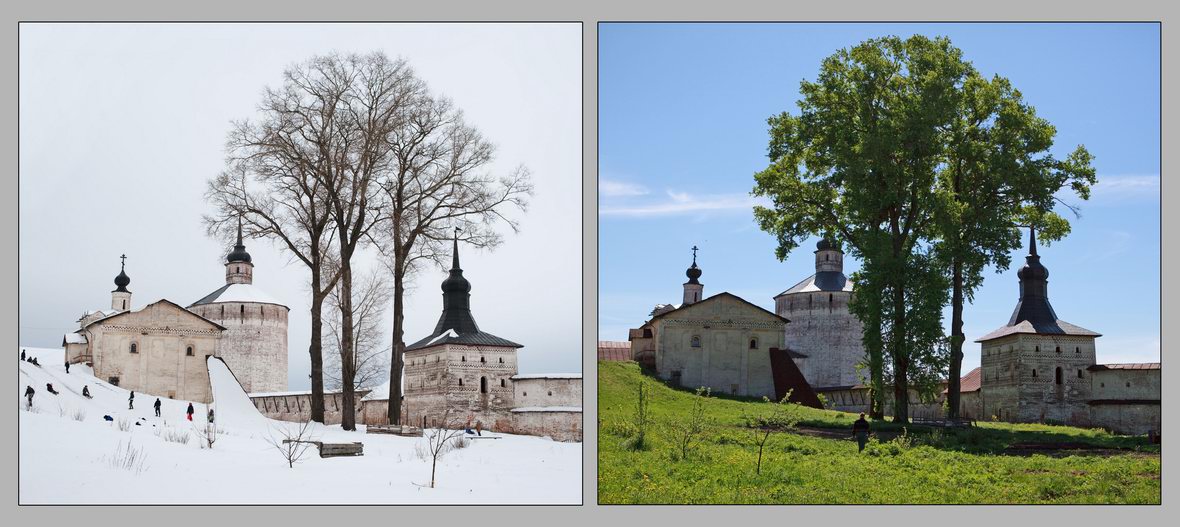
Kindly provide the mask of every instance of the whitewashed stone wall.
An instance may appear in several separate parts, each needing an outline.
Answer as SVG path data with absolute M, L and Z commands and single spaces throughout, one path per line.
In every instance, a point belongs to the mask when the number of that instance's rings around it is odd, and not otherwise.
M 776 313 L 791 321 L 785 328 L 785 344 L 788 349 L 805 354 L 806 358 L 796 359 L 796 363 L 809 383 L 814 387 L 854 386 L 862 382 L 856 368 L 857 363 L 864 360 L 862 340 L 862 323 L 848 310 L 852 293 L 841 291 L 826 292 L 821 291 L 786 294 L 776 298 Z
M 1089 426 L 1090 420 L 1088 401 L 1092 398 L 1090 372 L 1086 369 L 1096 363 L 1094 337 L 1081 336 L 1017 334 L 983 342 L 981 362 L 983 413 L 1008 422 L 1037 422 L 1066 423 L 1078 426 Z
M 512 381 L 514 392 L 515 407 L 582 407 L 582 378 L 541 378 L 531 377 L 521 378 L 517 376 Z
M 273 393 L 250 394 L 250 398 L 259 412 L 269 418 L 285 421 L 296 422 L 308 422 L 311 418 L 311 395 L 309 391 L 305 392 Z M 333 425 L 342 423 L 344 395 L 340 392 L 327 392 L 324 394 L 325 404 L 324 419 L 326 424 Z M 354 403 L 357 417 L 362 416 L 362 400 L 370 391 L 362 389 L 354 392 Z M 358 418 L 355 422 L 365 422 Z
M 447 408 L 451 409 L 453 419 L 463 423 L 470 416 L 473 421 L 480 421 L 485 429 L 506 431 L 512 428 L 511 408 L 515 405 L 512 378 L 517 372 L 516 348 L 506 347 L 445 344 L 422 349 L 407 351 L 405 355 L 403 422 L 417 426 L 441 424 L 442 417 Z
M 726 295 L 710 298 L 651 321 L 656 352 L 655 363 L 657 374 L 660 378 L 691 388 L 710 387 L 714 392 L 746 396 L 775 396 L 770 360 L 769 348 L 783 348 L 785 322 L 771 314 L 743 302 L 735 297 Z M 692 345 L 699 339 L 699 346 Z
M 221 347 L 221 356 L 237 377 L 247 392 L 278 392 L 287 390 L 288 352 L 288 308 L 280 305 L 249 302 L 226 302 L 195 305 L 188 308 L 193 312 L 227 327 Z

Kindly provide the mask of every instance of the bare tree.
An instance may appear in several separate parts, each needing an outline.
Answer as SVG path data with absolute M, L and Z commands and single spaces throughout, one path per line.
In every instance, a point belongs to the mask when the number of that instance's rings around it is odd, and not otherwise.
M 502 238 L 494 228 L 502 221 L 515 232 L 518 228 L 518 221 L 506 215 L 510 209 L 525 210 L 533 188 L 528 170 L 521 165 L 505 175 L 497 176 L 488 172 L 496 149 L 475 128 L 465 123 L 462 112 L 447 99 L 434 97 L 422 89 L 412 100 L 403 123 L 388 136 L 391 156 L 389 174 L 380 182 L 384 193 L 381 227 L 373 235 L 393 275 L 393 350 L 390 373 L 390 401 L 401 401 L 404 348 L 404 300 L 407 278 L 423 264 L 443 265 L 449 253 L 447 246 L 452 237 L 479 247 L 495 248 Z M 390 424 L 401 424 L 400 404 L 389 404 Z
M 438 460 L 456 447 L 456 442 L 463 440 L 464 431 L 451 408 L 447 406 L 443 413 L 438 427 L 425 431 L 424 440 L 427 450 L 425 455 L 430 457 L 432 467 L 430 488 L 434 488 L 436 483 L 436 472 Z
M 203 426 L 193 422 L 192 428 L 193 432 L 201 443 L 202 448 L 212 449 L 215 442 L 217 441 L 219 432 L 212 421 L 207 421 Z
M 668 432 L 679 451 L 679 460 L 686 460 L 693 444 L 711 424 L 706 414 L 705 404 L 712 391 L 706 387 L 696 389 L 696 396 L 693 401 L 693 406 L 687 420 L 670 419 L 666 424 Z
M 203 218 L 209 234 L 229 240 L 237 222 L 244 222 L 246 237 L 271 239 L 309 269 L 311 336 L 309 347 L 312 392 L 311 420 L 324 423 L 322 320 L 323 303 L 340 276 L 331 249 L 335 232 L 331 227 L 324 172 L 332 170 L 334 160 L 343 154 L 337 143 L 336 105 L 345 95 L 345 86 L 311 81 L 314 72 L 326 66 L 313 59 L 285 70 L 283 84 L 279 89 L 266 88 L 259 108 L 261 116 L 255 121 L 243 120 L 235 123 L 227 141 L 227 169 L 208 183 L 206 198 L 213 206 L 215 212 Z
M 273 426 L 265 441 L 276 449 L 288 463 L 290 469 L 294 464 L 300 461 L 305 454 L 314 444 L 312 433 L 311 421 L 298 423 L 295 427 L 285 426 Z
M 390 283 L 377 267 L 362 276 L 354 286 L 352 307 L 353 311 L 353 363 L 349 369 L 352 373 L 352 382 L 355 388 L 369 387 L 384 381 L 388 374 L 390 348 L 387 344 L 383 324 L 386 311 L 392 293 Z M 343 370 L 338 351 L 341 346 L 340 340 L 343 333 L 339 313 L 342 287 L 338 285 L 328 297 L 328 304 L 334 311 L 327 321 L 332 346 L 338 353 L 330 353 L 326 363 L 326 382 L 331 389 L 340 389 L 344 385 Z

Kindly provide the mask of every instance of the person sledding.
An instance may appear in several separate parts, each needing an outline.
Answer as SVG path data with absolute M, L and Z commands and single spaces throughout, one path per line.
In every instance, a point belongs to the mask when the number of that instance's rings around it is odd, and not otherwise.
M 464 429 L 465 434 L 472 435 L 476 434 L 472 429 L 472 423 L 474 416 L 470 414 L 467 417 Z
M 186 412 L 186 416 L 189 421 L 193 421 L 193 415 L 195 412 L 195 410 L 191 402 L 188 405 Z
M 82 396 L 86 398 L 92 398 L 88 388 L 88 385 L 84 385 L 82 392 Z
M 29 384 L 24 392 L 27 400 L 27 406 L 32 408 L 34 393 L 35 395 L 35 390 Z
M 161 405 L 162 405 L 161 401 L 158 397 L 155 401 L 153 406 L 155 411 L 155 416 L 157 417 L 161 417 Z
M 129 403 L 129 409 L 133 409 L 133 404 L 134 402 L 135 392 L 131 390 L 128 401 Z
M 47 383 L 46 386 L 47 391 L 52 394 L 56 395 L 60 394 L 54 388 L 52 384 L 53 383 Z

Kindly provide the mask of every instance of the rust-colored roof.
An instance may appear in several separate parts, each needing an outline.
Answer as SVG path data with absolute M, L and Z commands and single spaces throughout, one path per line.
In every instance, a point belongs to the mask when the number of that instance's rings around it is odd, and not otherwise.
M 616 361 L 627 361 L 632 360 L 630 346 L 630 342 L 610 341 L 598 341 L 597 354 L 597 360 Z
M 980 367 L 976 367 L 965 375 L 960 380 L 960 393 L 974 392 L 980 390 L 982 377 Z M 942 393 L 948 393 L 945 388 Z
M 1161 369 L 1161 363 L 1122 363 L 1118 364 L 1099 364 L 1086 368 L 1091 371 L 1110 370 L 1157 370 Z
M 824 408 L 816 394 L 794 362 L 787 349 L 770 348 L 769 352 L 776 399 L 781 400 L 790 390 L 791 394 L 790 401 L 814 408 Z

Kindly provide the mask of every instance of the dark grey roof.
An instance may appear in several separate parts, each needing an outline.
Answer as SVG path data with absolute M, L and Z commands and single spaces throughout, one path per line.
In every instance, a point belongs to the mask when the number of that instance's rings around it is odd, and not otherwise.
M 480 330 L 471 313 L 469 303 L 471 286 L 468 280 L 463 277 L 463 271 L 460 266 L 456 234 L 453 251 L 453 263 L 447 279 L 443 281 L 441 288 L 443 292 L 443 310 L 432 334 L 406 347 L 406 351 L 445 344 L 457 344 L 514 347 L 519 348 L 524 346 Z
M 979 338 L 974 342 L 984 342 L 1015 334 L 1071 335 L 1076 336 L 1087 336 L 1098 337 L 1102 334 L 1059 320 L 1048 323 L 1035 325 L 1029 321 L 1024 321 L 1014 325 L 1007 325 L 999 328 Z
M 1020 298 L 1007 325 L 1003 326 L 975 341 L 982 342 L 1014 334 L 1072 335 L 1077 336 L 1102 336 L 1097 333 L 1066 322 L 1058 318 L 1048 299 L 1047 286 L 1048 271 L 1040 262 L 1040 258 L 1036 251 L 1035 230 L 1030 228 L 1029 255 L 1026 256 L 1026 264 L 1018 273 L 1020 284 Z
M 828 291 L 832 292 L 839 291 L 849 292 L 853 291 L 853 282 L 846 277 L 842 272 L 836 271 L 820 271 L 801 281 L 787 290 L 775 296 L 775 298 L 788 294 L 807 292 L 815 292 Z
M 439 338 L 441 334 L 433 334 L 418 341 L 406 347 L 406 351 L 446 344 L 479 345 L 488 346 L 496 346 L 520 348 L 524 346 L 482 331 L 477 331 L 472 333 L 452 333 L 456 336 L 447 335 Z

